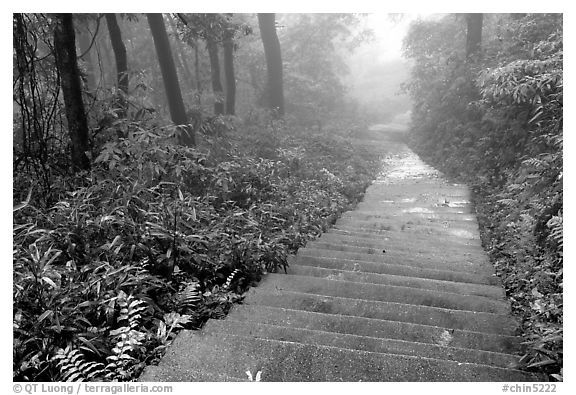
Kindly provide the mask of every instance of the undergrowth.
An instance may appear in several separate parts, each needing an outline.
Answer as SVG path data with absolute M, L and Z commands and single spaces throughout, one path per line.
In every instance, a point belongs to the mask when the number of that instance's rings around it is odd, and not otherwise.
M 520 368 L 545 373 L 553 380 L 562 380 L 563 350 L 563 63 L 562 15 L 554 14 L 529 14 L 516 18 L 505 15 L 485 15 L 482 55 L 475 59 L 464 59 L 462 40 L 449 41 L 449 37 L 465 37 L 463 21 L 452 15 L 437 21 L 420 22 L 414 25 L 405 42 L 406 53 L 416 61 L 411 82 L 406 86 L 415 101 L 412 122 L 411 145 L 424 158 L 446 173 L 472 186 L 484 245 L 498 274 L 502 279 L 514 312 L 520 319 L 524 338 L 525 352 L 520 361 Z
M 225 134 L 205 135 L 197 149 L 174 144 L 176 130 L 121 120 L 98 148 L 92 171 L 54 179 L 50 194 L 38 194 L 25 178 L 15 175 L 14 185 L 21 191 L 23 202 L 14 206 L 13 227 L 13 335 L 13 378 L 18 381 L 89 380 L 134 380 L 146 365 L 157 359 L 180 329 L 200 328 L 207 319 L 224 317 L 232 304 L 242 299 L 245 291 L 267 272 L 281 271 L 287 267 L 287 256 L 328 228 L 338 215 L 359 200 L 380 167 L 378 153 L 364 146 L 356 146 L 336 131 L 325 133 L 295 130 L 283 122 L 270 121 L 266 127 L 227 125 Z

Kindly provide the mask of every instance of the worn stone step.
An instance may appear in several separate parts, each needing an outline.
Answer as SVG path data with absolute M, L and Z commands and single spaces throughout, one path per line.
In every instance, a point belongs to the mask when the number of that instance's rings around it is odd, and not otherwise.
M 517 370 L 474 364 L 400 355 L 375 353 L 324 346 L 255 338 L 222 333 L 209 333 L 202 331 L 183 331 L 179 335 L 159 365 L 170 378 L 165 381 L 189 381 L 188 372 L 198 371 L 217 372 L 224 375 L 237 378 L 246 378 L 246 371 L 261 372 L 261 381 L 283 382 L 300 381 L 486 381 L 531 381 L 539 378 Z M 154 375 L 149 375 L 149 379 L 156 381 Z
M 467 224 L 476 224 L 476 218 L 473 214 L 459 213 L 454 213 L 438 212 L 434 209 L 423 207 L 411 207 L 407 208 L 388 208 L 382 211 L 371 210 L 367 211 L 354 210 L 343 213 L 342 218 L 347 218 L 365 221 L 379 221 L 383 222 L 390 221 L 413 221 L 417 220 L 428 221 L 432 223 L 439 223 L 450 222 L 456 225 L 460 223 Z
M 480 312 L 474 312 L 392 302 L 388 302 L 311 294 L 285 290 L 270 290 L 258 289 L 249 291 L 244 303 L 277 307 L 321 313 L 334 314 L 403 322 L 449 328 L 511 336 L 515 335 L 518 325 L 511 317 L 499 314 Z
M 346 252 L 372 255 L 375 257 L 381 257 L 387 261 L 416 262 L 418 267 L 429 262 L 433 264 L 441 262 L 467 269 L 471 263 L 487 269 L 490 273 L 494 270 L 486 255 L 476 251 L 473 253 L 461 248 L 459 252 L 449 251 L 447 252 L 439 248 L 430 248 L 424 251 L 419 251 L 417 247 L 415 248 L 411 246 L 407 248 L 406 243 L 402 246 L 395 246 L 392 244 L 379 248 L 353 245 L 332 241 L 322 238 L 306 243 L 306 248 Z
M 316 241 L 329 243 L 333 244 L 371 248 L 378 250 L 384 249 L 413 251 L 420 253 L 436 252 L 440 250 L 450 255 L 466 257 L 469 256 L 486 258 L 486 253 L 479 245 L 467 245 L 455 244 L 445 240 L 441 240 L 430 238 L 426 238 L 418 241 L 418 243 L 407 243 L 404 235 L 387 234 L 376 238 L 362 237 L 346 234 L 333 233 L 324 233 Z
M 175 367 L 171 366 L 167 369 L 166 367 L 170 362 L 163 361 L 158 365 L 148 365 L 138 379 L 139 382 L 240 382 L 249 381 L 247 374 L 242 378 L 240 374 L 238 377 L 233 377 L 229 375 L 206 371 L 201 367 L 180 369 L 180 364 Z
M 385 274 L 369 273 L 354 271 L 291 264 L 287 269 L 288 274 L 323 278 L 327 279 L 376 284 L 390 285 L 433 290 L 437 291 L 467 295 L 474 295 L 488 297 L 503 300 L 505 295 L 502 287 L 498 286 L 479 284 L 462 283 L 450 281 L 445 281 L 404 276 Z
M 461 202 L 443 204 L 434 200 L 413 197 L 409 198 L 403 198 L 396 200 L 387 199 L 371 202 L 363 201 L 358 203 L 354 211 L 361 214 L 366 214 L 383 215 L 417 207 L 424 207 L 440 215 L 447 213 L 452 215 L 456 214 L 469 215 L 474 214 L 473 207 L 470 203 Z
M 286 290 L 319 295 L 332 296 L 403 303 L 407 304 L 431 306 L 457 310 L 474 311 L 502 314 L 510 313 L 510 307 L 507 302 L 486 297 L 465 295 L 405 287 L 376 284 L 363 284 L 347 281 L 340 281 L 304 276 L 269 273 L 267 279 L 258 287 L 264 290 Z
M 437 231 L 460 230 L 478 234 L 478 224 L 474 221 L 443 221 L 439 219 L 423 217 L 404 217 L 390 218 L 381 220 L 375 219 L 360 219 L 347 216 L 341 216 L 336 222 L 336 224 L 364 228 L 383 229 L 385 230 L 389 228 L 393 229 L 408 230 L 415 230 L 419 228 L 428 229 Z
M 463 184 L 456 184 L 436 178 L 428 180 L 419 180 L 415 183 L 408 183 L 407 185 L 397 184 L 392 184 L 388 185 L 376 182 L 371 185 L 367 188 L 367 192 L 381 199 L 396 197 L 404 198 L 422 195 L 444 197 L 449 201 L 459 199 L 470 200 L 470 192 L 468 187 Z M 385 174 L 383 178 L 387 178 Z
M 228 314 L 231 319 L 242 321 L 253 322 L 290 327 L 302 328 L 362 336 L 409 341 L 455 347 L 514 354 L 519 350 L 521 339 L 517 337 L 455 329 L 448 329 L 441 327 L 403 322 L 334 314 L 321 313 L 260 305 L 247 304 L 239 308 L 235 305 Z
M 417 239 L 425 237 L 434 237 L 445 238 L 450 235 L 455 243 L 462 242 L 480 245 L 479 232 L 463 229 L 433 227 L 420 225 L 418 226 L 408 224 L 400 225 L 390 225 L 382 224 L 378 226 L 367 227 L 360 224 L 342 224 L 337 222 L 334 226 L 334 229 L 359 233 L 382 235 L 391 232 L 402 233 L 408 235 Z
M 209 320 L 204 330 L 242 336 L 285 341 L 306 344 L 337 347 L 337 348 L 380 353 L 406 355 L 468 363 L 472 363 L 507 368 L 517 368 L 519 356 L 508 354 L 451 347 L 444 347 L 439 345 L 369 337 L 299 328 L 295 328 L 251 322 L 237 321 L 228 318 L 224 320 Z
M 429 245 L 434 243 L 438 243 L 438 248 L 443 248 L 447 246 L 450 248 L 459 248 L 463 246 L 470 247 L 474 247 L 478 249 L 482 249 L 481 242 L 477 239 L 447 238 L 442 235 L 425 235 L 413 233 L 407 233 L 399 230 L 395 231 L 391 230 L 374 230 L 355 228 L 335 225 L 322 235 L 333 235 L 346 236 L 357 239 L 363 239 L 367 241 L 393 241 L 400 242 L 407 246 L 412 245 Z M 406 243 L 406 235 L 410 236 L 410 243 Z
M 469 273 L 444 270 L 425 269 L 417 267 L 372 262 L 358 261 L 340 258 L 313 257 L 311 256 L 298 255 L 288 257 L 288 264 L 297 264 L 307 266 L 312 266 L 359 272 L 387 274 L 429 279 L 477 284 L 481 284 L 498 285 L 502 283 L 496 275 L 482 275 Z
M 493 275 L 494 269 L 489 262 L 476 262 L 463 260 L 459 262 L 450 262 L 439 259 L 434 260 L 432 256 L 428 256 L 427 259 L 415 257 L 408 252 L 395 251 L 390 251 L 389 253 L 371 254 L 359 252 L 344 251 L 345 247 L 340 250 L 336 250 L 321 248 L 315 248 L 314 243 L 310 243 L 311 247 L 300 248 L 297 255 L 309 257 L 318 257 L 344 259 L 359 261 L 380 263 L 394 265 L 399 265 L 415 267 L 426 269 L 455 271 L 459 272 L 483 275 Z

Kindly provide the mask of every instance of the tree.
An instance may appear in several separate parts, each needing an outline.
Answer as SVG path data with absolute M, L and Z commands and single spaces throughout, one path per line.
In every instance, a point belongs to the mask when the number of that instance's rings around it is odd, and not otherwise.
M 146 14 L 153 38 L 162 75 L 171 118 L 174 124 L 181 127 L 181 132 L 179 135 L 179 142 L 184 145 L 195 145 L 195 139 L 194 132 L 188 124 L 188 119 L 182 97 L 179 83 L 167 33 L 162 14 L 149 13 L 151 14 Z
M 92 47 L 94 38 L 92 36 L 88 28 L 91 20 L 90 17 L 85 17 L 84 23 L 86 27 L 85 29 L 81 29 L 78 18 L 76 16 L 76 25 L 78 36 L 78 40 L 80 53 L 79 57 L 84 63 L 86 71 L 86 88 L 88 91 L 92 91 L 96 89 L 96 82 L 94 62 L 92 58 Z
M 125 98 L 128 93 L 129 84 L 128 75 L 127 58 L 126 49 L 122 39 L 121 31 L 116 19 L 116 15 L 108 13 L 105 16 L 109 32 L 111 45 L 114 53 L 116 64 L 118 87 L 120 92 L 120 96 L 118 100 L 121 110 L 119 114 L 122 117 L 126 117 L 127 105 Z
M 258 21 L 266 59 L 268 80 L 267 91 L 268 106 L 275 112 L 276 116 L 280 117 L 284 116 L 283 72 L 282 65 L 281 49 L 276 30 L 275 21 L 275 14 L 271 13 L 265 14 L 258 14 Z
M 78 70 L 74 27 L 73 24 L 72 14 L 55 14 L 54 43 L 54 51 L 56 64 L 60 74 L 60 81 L 65 105 L 65 109 L 71 143 L 71 158 L 73 171 L 86 170 L 90 168 L 90 162 L 86 153 L 89 149 L 88 134 L 88 125 L 82 97 L 80 74 Z
M 481 48 L 482 30 L 483 18 L 483 14 L 479 13 L 471 13 L 466 15 L 467 26 L 466 47 L 466 58 L 470 59 L 473 55 L 478 54 Z
M 223 38 L 224 58 L 224 70 L 226 86 L 226 114 L 231 115 L 235 115 L 235 106 L 236 84 L 234 66 L 234 28 L 226 25 Z
M 223 93 L 223 89 L 220 77 L 220 69 L 218 49 L 217 43 L 214 38 L 208 36 L 206 39 L 206 44 L 209 55 L 211 68 L 211 77 L 213 93 L 215 97 L 214 106 L 214 112 L 216 115 L 223 114 L 224 112 Z

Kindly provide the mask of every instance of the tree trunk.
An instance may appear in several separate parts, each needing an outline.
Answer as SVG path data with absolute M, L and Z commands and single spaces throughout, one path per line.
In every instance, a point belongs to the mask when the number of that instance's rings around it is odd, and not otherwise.
M 202 105 L 202 87 L 200 70 L 199 51 L 198 40 L 194 39 L 194 45 L 195 67 L 195 73 L 197 85 L 197 104 L 200 109 Z
M 224 49 L 224 69 L 226 85 L 226 115 L 235 115 L 235 110 L 236 84 L 234 66 L 234 43 L 233 39 L 234 35 L 234 30 L 229 27 L 225 29 L 223 45 Z
M 150 14 L 146 14 L 153 38 L 162 75 L 171 118 L 175 125 L 181 126 L 181 132 L 179 135 L 179 142 L 184 145 L 195 146 L 195 139 L 194 132 L 189 125 L 181 93 L 180 87 L 172 53 L 162 14 Z
M 174 37 L 174 41 L 176 49 L 176 57 L 178 61 L 180 68 L 185 76 L 186 81 L 185 88 L 190 90 L 194 90 L 194 85 L 193 81 L 192 72 L 190 71 L 189 64 L 186 59 L 185 55 L 185 51 L 183 47 L 182 43 L 178 36 L 178 33 L 176 25 L 173 19 L 169 18 L 170 25 L 172 33 Z
M 267 66 L 268 81 L 267 92 L 267 98 L 269 107 L 273 110 L 277 117 L 284 117 L 283 73 L 282 68 L 281 50 L 275 26 L 275 14 L 258 14 L 259 27 L 264 48 Z
M 129 82 L 128 78 L 127 57 L 125 45 L 122 40 L 121 31 L 117 22 L 116 15 L 114 14 L 105 14 L 107 24 L 109 32 L 111 45 L 115 56 L 118 84 L 118 88 L 121 93 L 118 99 L 118 103 L 121 109 L 119 113 L 121 117 L 126 117 L 127 107 L 126 96 L 128 93 Z
M 80 59 L 84 62 L 86 71 L 86 91 L 94 91 L 96 88 L 96 83 L 95 70 L 94 63 L 92 58 L 93 48 L 89 48 L 92 43 L 92 40 L 88 31 L 86 30 L 78 29 L 79 44 L 80 54 L 81 55 Z
M 475 55 L 479 55 L 481 47 L 482 28 L 483 20 L 483 14 L 479 13 L 466 14 L 467 26 L 466 55 L 466 58 L 469 59 Z
M 223 114 L 224 112 L 223 93 L 223 89 L 220 77 L 220 66 L 219 61 L 218 48 L 217 44 L 213 39 L 207 38 L 206 41 L 207 49 L 209 53 L 209 56 L 211 68 L 211 74 L 212 88 L 214 96 L 214 112 L 216 115 Z
M 81 83 L 79 69 L 78 71 L 75 37 L 72 14 L 56 14 L 54 36 L 54 51 L 56 64 L 60 74 L 60 81 L 65 105 L 65 109 L 71 143 L 71 156 L 73 171 L 86 170 L 90 169 L 90 161 L 86 154 L 89 150 L 88 133 L 88 127 L 86 115 L 82 99 Z

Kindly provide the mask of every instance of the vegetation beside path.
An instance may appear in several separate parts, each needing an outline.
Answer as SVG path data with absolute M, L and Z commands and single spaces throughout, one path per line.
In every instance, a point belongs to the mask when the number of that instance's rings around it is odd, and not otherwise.
M 548 373 L 553 380 L 562 380 L 563 342 L 563 48 L 562 14 L 483 14 L 472 14 L 468 17 L 451 15 L 435 21 L 422 21 L 413 25 L 405 41 L 406 55 L 415 61 L 411 82 L 406 85 L 414 100 L 411 144 L 422 157 L 447 174 L 456 177 L 472 186 L 484 244 L 498 273 L 502 279 L 514 311 L 521 320 L 527 351 L 521 361 L 521 368 Z M 480 20 L 481 41 L 472 28 L 472 22 Z M 463 42 L 473 42 L 476 37 L 476 51 L 464 47 Z
M 144 366 L 159 356 L 180 328 L 199 328 L 209 318 L 223 318 L 232 303 L 242 298 L 243 293 L 267 271 L 277 271 L 286 266 L 287 255 L 321 233 L 338 215 L 360 199 L 365 189 L 377 174 L 380 162 L 377 147 L 353 144 L 348 129 L 338 128 L 322 133 L 293 128 L 281 121 L 272 121 L 269 126 L 239 127 L 228 131 L 225 136 L 206 138 L 200 147 L 193 148 L 172 144 L 167 131 L 128 122 L 122 125 L 128 137 L 106 143 L 91 172 L 78 173 L 75 179 L 61 179 L 53 194 L 53 202 L 42 205 L 38 198 L 14 212 L 14 334 L 15 380 L 49 381 L 58 378 L 129 380 L 137 376 Z

